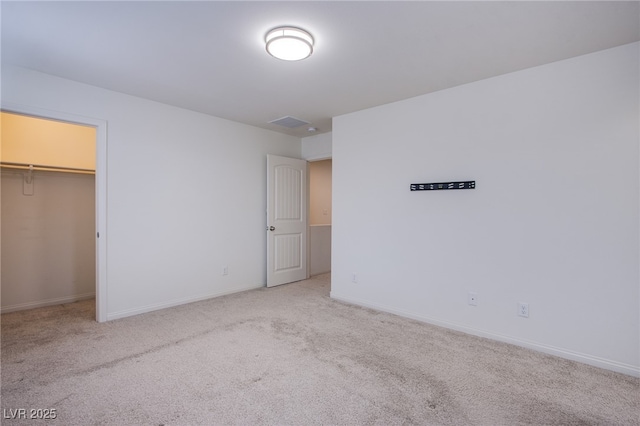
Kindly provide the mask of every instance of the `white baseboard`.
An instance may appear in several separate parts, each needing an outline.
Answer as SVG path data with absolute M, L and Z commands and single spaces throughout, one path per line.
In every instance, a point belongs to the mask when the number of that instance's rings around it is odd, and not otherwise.
M 58 298 L 49 299 L 30 302 L 19 304 L 4 306 L 0 308 L 0 313 L 6 313 L 37 308 L 48 306 L 56 305 L 75 302 L 88 299 L 95 298 L 95 292 L 88 293 L 69 296 Z
M 569 350 L 496 333 L 474 328 L 459 324 L 440 320 L 409 312 L 367 301 L 353 299 L 343 296 L 332 291 L 329 296 L 336 300 L 385 312 L 427 323 L 477 336 L 515 345 L 578 362 L 640 378 L 640 367 L 598 357 Z
M 255 285 L 226 290 L 207 294 L 200 296 L 174 300 L 169 302 L 144 306 L 144 307 L 120 311 L 112 313 L 107 313 L 107 321 L 123 318 L 172 307 L 181 305 L 200 301 L 222 296 L 265 287 L 261 284 L 259 285 Z

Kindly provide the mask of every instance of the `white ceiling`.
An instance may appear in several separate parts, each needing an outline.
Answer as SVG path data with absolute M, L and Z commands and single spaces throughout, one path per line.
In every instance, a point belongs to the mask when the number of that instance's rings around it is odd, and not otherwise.
M 292 130 L 267 122 L 289 115 L 309 122 L 321 133 L 331 130 L 331 117 L 499 75 L 640 40 L 640 2 L 504 2 L 358 1 L 350 2 L 272 1 L 128 2 L 1 2 L 2 62 L 272 130 L 300 137 L 309 136 L 306 125 Z M 282 24 L 301 27 L 312 33 L 316 41 L 314 54 L 302 62 L 284 62 L 267 55 L 262 41 L 267 31 Z

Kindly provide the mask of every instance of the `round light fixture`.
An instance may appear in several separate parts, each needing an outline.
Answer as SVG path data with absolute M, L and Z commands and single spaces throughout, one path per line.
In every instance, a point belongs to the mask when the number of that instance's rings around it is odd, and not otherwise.
M 265 38 L 266 49 L 269 54 L 279 59 L 290 61 L 295 61 L 304 59 L 310 56 L 313 51 L 313 47 L 314 41 L 312 36 L 307 32 L 301 29 L 293 27 L 279 27 L 268 32 Z

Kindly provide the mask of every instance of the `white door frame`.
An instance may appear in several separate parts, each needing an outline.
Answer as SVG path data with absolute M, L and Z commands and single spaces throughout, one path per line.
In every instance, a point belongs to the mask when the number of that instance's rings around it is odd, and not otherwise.
M 106 230 L 107 216 L 107 121 L 99 119 L 29 106 L 2 102 L 1 111 L 39 118 L 53 120 L 94 127 L 96 128 L 96 168 L 95 175 L 96 233 L 100 237 L 96 239 L 96 321 L 104 323 L 107 319 L 107 234 Z

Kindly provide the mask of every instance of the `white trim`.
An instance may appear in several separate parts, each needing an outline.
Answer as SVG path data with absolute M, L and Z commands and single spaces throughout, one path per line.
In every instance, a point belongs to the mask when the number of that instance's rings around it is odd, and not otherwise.
M 315 157 L 303 158 L 309 162 L 315 162 L 327 160 L 332 160 L 332 154 L 323 154 Z
M 263 288 L 264 288 L 264 284 L 254 285 L 235 289 L 231 289 L 199 296 L 180 299 L 164 303 L 149 305 L 140 308 L 125 310 L 108 314 L 107 317 L 107 321 L 113 320 L 146 313 L 154 311 L 205 300 L 236 293 Z
M 7 306 L 0 308 L 0 313 L 4 314 L 5 313 L 31 309 L 54 305 L 62 304 L 71 303 L 83 300 L 91 299 L 95 297 L 95 293 L 91 292 L 93 293 L 88 293 L 65 297 L 56 298 L 50 299 Z
M 636 366 L 577 352 L 535 342 L 490 332 L 447 321 L 443 321 L 402 310 L 367 301 L 352 299 L 332 291 L 330 297 L 338 301 L 369 308 L 416 320 L 422 322 L 462 332 L 473 335 L 511 344 L 544 353 L 571 360 L 636 377 L 640 377 L 640 366 Z
M 107 275 L 107 231 L 106 227 L 107 221 L 107 121 L 100 119 L 24 105 L 3 102 L 0 107 L 3 111 L 42 118 L 67 122 L 75 124 L 92 126 L 96 128 L 96 171 L 95 175 L 96 183 L 96 231 L 101 236 L 96 240 L 96 321 L 101 322 L 107 321 L 107 290 L 108 286 Z

